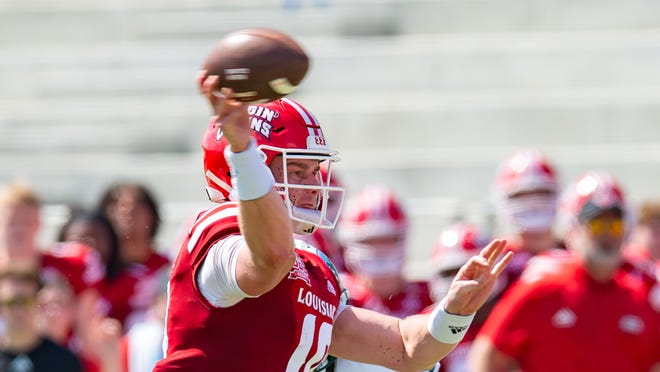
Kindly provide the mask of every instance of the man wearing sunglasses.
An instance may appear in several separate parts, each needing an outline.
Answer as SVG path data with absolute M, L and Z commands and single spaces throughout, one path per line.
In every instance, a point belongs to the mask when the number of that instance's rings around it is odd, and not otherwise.
M 82 371 L 81 365 L 77 357 L 69 350 L 42 336 L 36 326 L 37 308 L 36 301 L 41 282 L 37 274 L 27 271 L 1 271 L 0 276 L 0 315 L 5 321 L 5 329 L 0 335 L 0 371 L 16 371 L 29 372 L 52 371 Z
M 560 216 L 567 221 L 566 238 L 568 252 L 532 259 L 518 283 L 509 290 L 495 307 L 478 336 L 469 357 L 474 372 L 522 370 L 530 371 L 660 371 L 660 315 L 652 306 L 647 282 L 624 267 L 622 255 L 627 213 L 623 192 L 613 177 L 603 173 L 590 172 L 582 176 L 570 187 L 560 205 Z

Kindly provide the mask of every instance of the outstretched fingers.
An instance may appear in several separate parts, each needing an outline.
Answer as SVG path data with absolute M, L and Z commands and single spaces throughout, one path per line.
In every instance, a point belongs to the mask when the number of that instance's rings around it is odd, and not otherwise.
M 496 261 L 500 254 L 506 246 L 506 240 L 502 239 L 494 239 L 480 252 L 480 256 L 486 259 L 489 265 L 492 266 Z
M 514 255 L 513 252 L 507 252 L 502 259 L 498 261 L 503 252 L 506 247 L 506 240 L 502 239 L 495 239 L 489 244 L 480 252 L 480 256 L 486 259 L 488 263 L 488 267 L 492 268 L 491 270 L 491 274 L 496 276 L 500 275 L 512 260 Z
M 499 276 L 504 270 L 512 260 L 514 256 L 514 252 L 508 251 L 504 256 L 493 268 L 490 272 L 495 276 Z

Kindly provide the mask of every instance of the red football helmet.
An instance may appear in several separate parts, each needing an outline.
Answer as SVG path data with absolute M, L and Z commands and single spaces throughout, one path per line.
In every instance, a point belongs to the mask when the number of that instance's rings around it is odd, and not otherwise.
M 332 228 L 336 225 L 337 216 L 328 221 L 327 209 L 328 193 L 332 192 L 340 196 L 343 203 L 344 190 L 340 187 L 332 186 L 331 164 L 339 160 L 337 152 L 328 147 L 320 125 L 314 116 L 301 105 L 288 97 L 267 103 L 248 106 L 249 119 L 257 147 L 263 154 L 264 162 L 269 166 L 274 158 L 279 155 L 283 156 L 284 180 L 274 185 L 283 196 L 292 219 L 307 225 L 301 232 L 309 233 L 314 226 L 322 228 Z M 208 196 L 212 201 L 219 202 L 234 199 L 229 167 L 223 154 L 228 143 L 223 137 L 221 130 L 215 126 L 215 119 L 212 119 L 202 140 L 202 145 L 204 156 L 204 166 Z M 323 178 L 319 175 L 319 185 L 304 185 L 289 183 L 286 166 L 289 159 L 309 159 L 327 163 L 327 177 Z M 314 189 L 319 191 L 318 207 L 313 210 L 295 207 L 290 202 L 289 193 L 290 189 Z
M 588 172 L 578 178 L 564 194 L 560 207 L 563 215 L 571 222 L 582 222 L 587 221 L 594 217 L 602 211 L 612 209 L 617 209 L 624 214 L 626 207 L 624 194 L 616 179 L 612 175 L 601 172 Z
M 461 222 L 452 225 L 442 231 L 437 238 L 432 251 L 431 258 L 431 264 L 434 272 L 439 272 L 456 269 L 460 267 L 467 262 L 469 258 L 476 254 L 489 243 L 490 237 L 480 231 L 473 225 L 469 223 Z
M 476 254 L 489 243 L 490 237 L 479 230 L 475 225 L 464 222 L 459 222 L 448 227 L 441 231 L 433 247 L 431 255 L 431 267 L 433 273 L 429 281 L 432 296 L 436 302 L 446 295 L 457 272 L 470 258 Z M 500 291 L 502 286 L 502 282 L 498 277 L 497 290 Z
M 344 257 L 346 265 L 352 272 L 374 277 L 383 276 L 400 275 L 403 268 L 406 240 L 408 228 L 408 219 L 402 207 L 393 192 L 385 186 L 366 186 L 351 199 L 343 213 L 338 229 L 339 238 L 344 247 Z
M 340 224 L 340 234 L 342 241 L 357 241 L 388 236 L 405 236 L 408 225 L 408 218 L 395 194 L 391 190 L 384 186 L 378 185 L 371 185 L 363 188 L 351 201 L 344 209 Z
M 547 190 L 552 192 L 556 192 L 558 188 L 558 178 L 554 168 L 543 154 L 537 150 L 521 150 L 510 156 L 499 168 L 496 177 L 495 184 L 496 192 L 508 197 L 517 193 L 535 190 Z
M 555 219 L 558 187 L 558 178 L 554 169 L 545 156 L 539 150 L 523 150 L 515 153 L 511 156 L 500 166 L 496 175 L 494 187 L 494 201 L 500 215 L 518 232 L 539 231 L 551 229 Z

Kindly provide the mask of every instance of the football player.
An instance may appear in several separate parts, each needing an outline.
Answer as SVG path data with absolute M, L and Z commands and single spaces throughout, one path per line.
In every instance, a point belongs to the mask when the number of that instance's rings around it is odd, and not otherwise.
M 331 263 L 317 250 L 293 238 L 294 233 L 311 233 L 317 228 L 332 228 L 336 222 L 327 219 L 327 193 L 336 189 L 319 181 L 320 162 L 336 162 L 338 154 L 329 147 L 318 122 L 310 112 L 293 100 L 285 98 L 268 103 L 247 105 L 231 98 L 231 90 L 224 88 L 216 94 L 219 78 L 203 73 L 199 77 L 202 92 L 212 106 L 214 114 L 203 139 L 205 173 L 210 198 L 220 204 L 200 214 L 179 251 L 170 277 L 166 329 L 165 356 L 155 367 L 155 371 L 206 371 L 216 369 L 231 371 L 308 371 L 317 368 L 330 355 L 402 371 L 417 371 L 433 365 L 455 346 L 469 326 L 472 316 L 488 296 L 497 278 L 513 255 L 501 256 L 505 241 L 495 240 L 463 266 L 448 294 L 433 313 L 400 319 L 342 303 L 343 290 Z
M 622 266 L 622 247 L 626 225 L 627 210 L 622 191 L 615 179 L 606 173 L 588 172 L 572 184 L 561 205 L 561 215 L 566 215 L 567 227 L 566 238 L 568 253 L 535 258 L 531 261 L 518 282 L 507 291 L 494 308 L 473 344 L 469 357 L 471 371 L 658 371 L 660 367 L 660 316 L 653 308 L 647 284 L 644 280 Z

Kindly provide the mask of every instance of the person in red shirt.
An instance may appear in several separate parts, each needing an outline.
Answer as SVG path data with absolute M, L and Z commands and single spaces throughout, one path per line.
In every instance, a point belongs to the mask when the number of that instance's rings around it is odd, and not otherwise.
M 46 333 L 55 332 L 64 332 L 68 333 L 65 345 L 70 347 L 85 360 L 96 358 L 96 349 L 90 345 L 91 335 L 96 331 L 90 327 L 94 312 L 94 306 L 98 298 L 96 287 L 103 277 L 104 271 L 99 257 L 94 250 L 78 242 L 59 242 L 46 249 L 38 248 L 37 239 L 41 226 L 41 200 L 29 184 L 20 180 L 7 185 L 0 190 L 0 270 L 10 269 L 37 272 L 46 287 L 65 285 L 72 294 L 74 302 L 71 306 L 76 315 L 73 323 L 61 330 L 47 330 Z M 62 318 L 62 324 L 66 323 L 66 318 Z M 46 326 L 57 326 L 47 322 Z M 76 345 L 72 345 L 74 337 Z
M 355 306 L 369 309 L 400 318 L 416 313 L 433 303 L 427 281 L 411 281 L 404 277 L 404 269 L 407 239 L 409 228 L 408 218 L 400 201 L 391 189 L 383 185 L 368 185 L 361 190 L 351 199 L 343 213 L 338 226 L 338 234 L 344 247 L 344 257 L 348 271 L 341 279 L 348 292 L 350 303 Z
M 122 262 L 120 261 L 119 242 L 117 235 L 109 220 L 100 211 L 94 210 L 73 209 L 70 213 L 69 219 L 60 227 L 57 237 L 58 242 L 79 242 L 91 248 L 96 251 L 102 262 L 105 269 L 104 276 L 105 280 L 113 281 L 118 275 L 123 268 Z
M 646 283 L 622 267 L 622 246 L 624 237 L 626 209 L 622 190 L 612 176 L 604 173 L 590 172 L 578 178 L 568 190 L 561 207 L 567 223 L 566 240 L 569 252 L 559 255 L 549 255 L 532 260 L 520 279 L 497 304 L 476 339 L 469 357 L 471 370 L 476 372 L 521 370 L 528 371 L 614 371 L 645 372 L 660 369 L 660 316 L 653 308 Z
M 127 331 L 135 323 L 144 320 L 151 306 L 156 300 L 161 277 L 169 272 L 171 259 L 158 251 L 154 240 L 158 232 L 160 221 L 158 204 L 153 194 L 144 185 L 128 182 L 117 182 L 108 187 L 100 198 L 99 209 L 111 223 L 119 239 L 119 253 L 121 269 L 115 278 L 102 281 L 98 287 L 101 295 L 101 307 L 107 316 L 119 320 Z
M 70 242 L 57 243 L 46 249 L 38 248 L 37 239 L 41 226 L 41 201 L 29 184 L 20 180 L 5 186 L 0 192 L 0 268 L 8 268 L 34 271 L 39 272 L 43 282 L 47 283 L 60 279 L 68 283 L 78 296 L 101 281 L 104 272 L 98 255 L 88 247 L 80 243 Z
M 347 291 L 351 305 L 400 318 L 419 313 L 425 308 L 433 303 L 427 281 L 411 281 L 404 276 L 404 269 L 407 239 L 409 228 L 408 218 L 400 201 L 393 191 L 385 185 L 366 185 L 347 204 L 338 225 L 338 236 L 344 248 L 344 260 L 348 270 L 340 277 Z M 374 368 L 341 359 L 337 361 L 338 371 L 371 370 Z
M 215 115 L 208 126 L 202 142 L 208 197 L 220 204 L 200 214 L 191 229 L 175 260 L 169 284 L 166 324 L 165 357 L 155 365 L 154 371 L 206 371 L 216 369 L 231 371 L 310 371 L 325 363 L 327 355 L 408 371 L 419 370 L 433 364 L 453 348 L 468 327 L 471 316 L 488 296 L 497 277 L 511 259 L 511 253 L 501 257 L 505 242 L 497 239 L 464 266 L 442 304 L 431 315 L 418 315 L 402 319 L 343 304 L 343 289 L 330 261 L 318 250 L 294 238 L 294 233 L 312 233 L 317 227 L 332 228 L 335 222 L 327 220 L 327 192 L 340 190 L 320 181 L 319 162 L 336 162 L 338 154 L 329 147 L 316 117 L 289 97 L 263 104 L 247 104 L 231 99 L 232 91 L 226 88 L 218 91 L 219 78 L 201 72 L 198 82 Z

